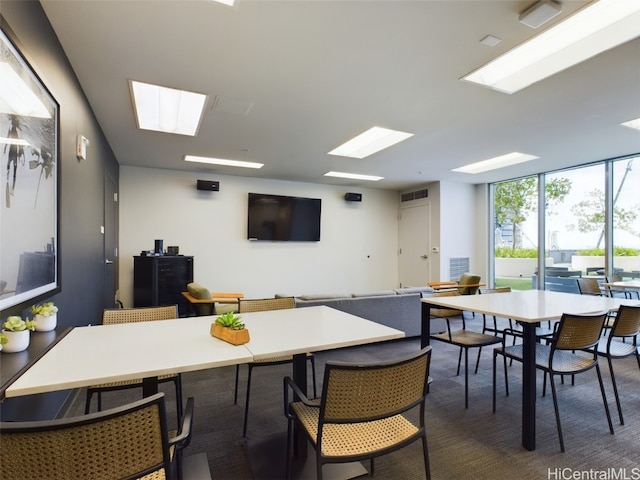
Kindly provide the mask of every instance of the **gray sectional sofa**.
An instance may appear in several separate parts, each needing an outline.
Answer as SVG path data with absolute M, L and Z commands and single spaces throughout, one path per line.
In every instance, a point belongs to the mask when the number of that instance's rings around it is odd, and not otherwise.
M 407 337 L 420 335 L 421 325 L 421 297 L 433 292 L 432 288 L 426 287 L 414 287 L 372 292 L 344 294 L 327 294 L 303 295 L 295 297 L 296 307 L 301 308 L 312 306 L 324 305 L 394 328 L 404 331 Z

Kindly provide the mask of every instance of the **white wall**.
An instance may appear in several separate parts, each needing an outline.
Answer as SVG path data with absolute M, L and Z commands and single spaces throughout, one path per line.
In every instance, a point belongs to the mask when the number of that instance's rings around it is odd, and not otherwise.
M 489 188 L 488 184 L 479 184 L 474 187 L 474 223 L 473 232 L 474 246 L 471 269 L 482 277 L 483 281 L 489 285 L 493 276 L 490 271 L 489 259 L 492 252 L 490 249 L 490 234 L 493 228 L 493 220 L 489 214 Z
M 476 228 L 475 189 L 473 185 L 448 182 L 441 182 L 439 191 L 440 229 L 440 280 L 449 280 L 449 262 L 451 258 L 470 257 L 470 271 L 475 272 L 478 267 L 474 259 L 476 254 L 474 245 L 479 234 Z
M 298 295 L 308 293 L 345 293 L 398 288 L 398 214 L 399 194 L 395 192 L 354 187 L 344 187 L 155 169 L 121 166 L 120 171 L 119 213 L 120 217 L 119 297 L 125 306 L 133 306 L 133 256 L 154 248 L 154 239 L 163 239 L 165 246 L 178 245 L 182 254 L 194 256 L 194 280 L 214 291 L 239 291 L 249 298 L 268 297 L 278 293 Z M 321 242 L 254 242 L 246 240 L 247 192 L 322 198 Z M 196 191 L 196 179 L 220 181 L 220 192 Z M 350 191 L 363 193 L 362 203 L 346 202 L 343 194 Z

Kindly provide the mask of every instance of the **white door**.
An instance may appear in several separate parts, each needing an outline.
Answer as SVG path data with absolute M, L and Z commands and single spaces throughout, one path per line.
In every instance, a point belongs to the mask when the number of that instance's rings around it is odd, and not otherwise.
M 405 206 L 401 205 L 400 209 L 399 230 L 399 278 L 401 287 L 420 286 L 426 285 L 430 278 L 430 203 L 425 203 L 419 205 Z

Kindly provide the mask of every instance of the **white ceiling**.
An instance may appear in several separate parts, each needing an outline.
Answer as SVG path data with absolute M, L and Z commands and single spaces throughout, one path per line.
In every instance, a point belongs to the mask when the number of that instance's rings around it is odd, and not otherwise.
M 83 1 L 41 1 L 98 119 L 120 164 L 352 186 L 405 190 L 436 180 L 471 183 L 494 181 L 640 152 L 640 133 L 618 124 L 640 116 L 640 42 L 639 38 L 510 96 L 458 80 L 466 74 L 582 7 L 587 1 L 564 1 L 562 14 L 537 31 L 518 22 L 518 14 L 535 1 L 531 0 L 411 1 L 237 0 L 234 8 L 205 0 Z M 137 130 L 127 81 L 131 79 L 210 94 L 208 108 L 197 138 Z M 327 155 L 328 151 L 374 125 L 415 133 L 411 139 L 362 160 Z M 538 155 L 539 160 L 484 174 L 473 175 L 451 172 L 452 168 L 514 151 Z M 266 164 L 260 171 L 189 164 L 182 160 L 185 154 L 253 161 Z M 322 177 L 329 170 L 384 176 L 383 181 L 371 183 Z M 488 47 L 478 42 L 488 33 L 503 39 L 497 47 Z

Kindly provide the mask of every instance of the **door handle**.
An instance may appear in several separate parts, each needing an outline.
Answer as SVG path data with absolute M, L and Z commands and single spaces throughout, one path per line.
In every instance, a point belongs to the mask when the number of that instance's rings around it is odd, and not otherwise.
M 115 263 L 111 260 L 107 260 L 109 259 L 105 260 L 105 262 L 107 265 Z
M 422 254 L 420 258 L 425 259 L 425 260 L 428 259 L 428 255 L 424 254 L 423 256 Z

